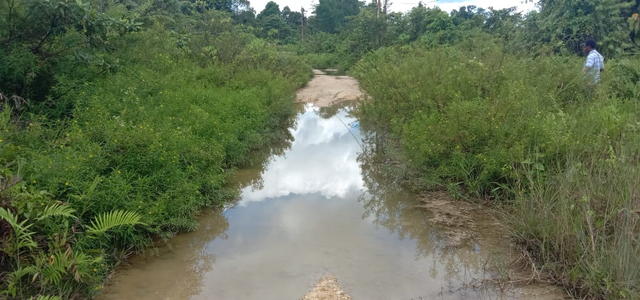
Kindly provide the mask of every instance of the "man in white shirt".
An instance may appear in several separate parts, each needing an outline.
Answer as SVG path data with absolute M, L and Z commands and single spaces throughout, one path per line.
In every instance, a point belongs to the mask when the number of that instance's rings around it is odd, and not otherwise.
M 587 57 L 584 65 L 583 72 L 592 78 L 595 84 L 600 80 L 600 73 L 604 71 L 604 58 L 596 49 L 596 42 L 592 39 L 586 40 L 584 50 L 587 55 Z

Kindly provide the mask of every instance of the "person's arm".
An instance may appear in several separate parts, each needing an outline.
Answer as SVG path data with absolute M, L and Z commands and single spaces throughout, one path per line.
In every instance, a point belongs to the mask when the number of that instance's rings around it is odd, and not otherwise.
M 594 65 L 595 63 L 594 59 L 592 55 L 588 55 L 587 57 L 583 71 L 585 74 L 589 72 Z

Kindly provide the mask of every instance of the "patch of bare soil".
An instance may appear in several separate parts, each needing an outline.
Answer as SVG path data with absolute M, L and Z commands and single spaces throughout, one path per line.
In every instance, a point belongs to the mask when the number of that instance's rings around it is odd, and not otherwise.
M 416 207 L 429 211 L 430 223 L 446 235 L 446 247 L 460 247 L 472 241 L 481 240 L 484 247 L 493 247 L 497 250 L 509 244 L 508 233 L 499 221 L 493 217 L 495 213 L 480 205 L 453 199 L 448 193 L 441 191 L 435 191 L 422 194 L 420 203 Z M 482 279 L 472 284 L 476 288 L 484 286 L 493 286 L 504 292 L 504 296 L 527 300 L 556 300 L 571 299 L 561 287 L 554 285 L 535 270 L 530 268 L 531 264 L 527 261 L 527 257 L 518 255 L 514 252 L 510 257 L 513 261 L 508 262 L 508 267 L 500 272 L 500 276 L 489 279 Z
M 308 85 L 297 92 L 297 97 L 296 102 L 309 103 L 313 103 L 317 106 L 322 107 L 327 107 L 340 102 L 355 100 L 362 98 L 364 94 L 363 94 L 356 79 L 348 76 L 331 76 L 319 70 L 314 70 L 315 77 L 310 81 Z
M 487 237 L 487 233 L 490 232 L 491 237 L 499 237 L 504 234 L 502 225 L 486 210 L 477 205 L 463 201 L 457 201 L 451 198 L 446 192 L 437 191 L 423 194 L 421 201 L 418 207 L 425 209 L 430 213 L 430 223 L 442 230 L 448 238 L 447 243 L 447 247 L 458 247 L 470 241 L 478 239 L 481 237 Z
M 338 283 L 338 281 L 335 277 L 331 276 L 327 276 L 319 280 L 312 290 L 306 295 L 301 300 L 352 300 L 351 296 L 344 293 Z

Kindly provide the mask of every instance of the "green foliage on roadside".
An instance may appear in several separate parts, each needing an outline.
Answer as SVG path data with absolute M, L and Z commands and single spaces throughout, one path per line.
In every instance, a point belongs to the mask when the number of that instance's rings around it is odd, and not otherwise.
M 640 74 L 640 64 L 637 59 L 608 60 L 602 82 L 595 86 L 583 77 L 581 68 L 583 60 L 575 57 L 557 56 L 528 58 L 507 53 L 502 44 L 485 34 L 465 38 L 455 45 L 433 46 L 428 40 L 421 40 L 407 47 L 383 48 L 363 58 L 352 70 L 371 99 L 361 105 L 362 117 L 377 130 L 390 133 L 393 142 L 384 148 L 388 155 L 402 161 L 402 175 L 417 190 L 444 187 L 456 195 L 469 195 L 492 200 L 499 205 L 504 205 L 517 240 L 530 250 L 538 267 L 569 288 L 576 296 L 589 298 L 634 299 L 639 296 L 640 272 L 635 271 L 639 265 L 637 188 L 640 184 L 638 159 L 640 155 L 640 86 L 637 79 Z
M 177 233 L 194 229 L 196 213 L 205 205 L 221 206 L 237 192 L 226 185 L 236 167 L 249 159 L 252 151 L 265 146 L 282 134 L 282 126 L 293 113 L 293 92 L 308 81 L 311 68 L 300 58 L 280 53 L 273 43 L 257 38 L 249 27 L 234 24 L 231 13 L 240 5 L 237 1 L 177 4 L 172 2 L 136 1 L 126 4 L 90 3 L 32 0 L 19 5 L 18 15 L 0 15 L 0 40 L 15 29 L 19 34 L 13 42 L 0 46 L 0 63 L 11 68 L 0 71 L 0 169 L 0 230 L 0 298 L 19 299 L 58 297 L 65 299 L 97 295 L 111 268 L 130 253 L 144 249 L 157 237 L 166 239 Z M 35 10 L 41 4 L 51 5 L 70 20 L 59 24 L 44 41 L 41 51 L 34 32 L 25 29 L 26 23 L 12 23 L 15 16 L 22 22 L 47 11 Z M 89 26 L 98 20 L 115 20 L 106 23 L 105 34 L 97 36 L 81 26 Z M 121 24 L 132 24 L 136 27 L 117 31 Z M 67 38 L 74 38 L 78 45 L 67 43 Z
M 364 118 L 383 134 L 390 133 L 392 142 L 384 148 L 390 156 L 404 161 L 402 172 L 417 190 L 442 185 L 457 195 L 473 194 L 505 205 L 516 238 L 531 254 L 537 266 L 582 298 L 634 299 L 639 297 L 638 191 L 640 64 L 635 56 L 639 48 L 639 0 L 540 0 L 538 10 L 524 15 L 512 8 L 496 10 L 468 6 L 449 12 L 420 5 L 405 13 L 389 13 L 358 1 L 321 0 L 311 16 L 271 2 L 257 15 L 246 0 L 163 1 L 145 0 L 117 1 L 27 0 L 0 2 L 0 231 L 0 297 L 12 299 L 64 299 L 96 295 L 111 267 L 129 253 L 150 245 L 153 237 L 165 238 L 196 227 L 195 214 L 204 205 L 220 205 L 235 193 L 226 185 L 235 168 L 249 159 L 252 152 L 273 140 L 292 111 L 293 91 L 308 82 L 310 66 L 354 72 L 371 98 L 360 107 Z M 577 58 L 585 38 L 595 38 L 607 60 L 602 82 L 596 88 L 581 76 L 582 58 Z
M 518 55 L 581 54 L 585 38 L 595 38 L 600 45 L 599 50 L 608 58 L 618 58 L 638 52 L 640 48 L 637 36 L 640 22 L 638 18 L 639 4 L 637 0 L 607 1 L 586 0 L 574 1 L 563 0 L 559 1 L 537 1 L 537 9 L 527 13 L 520 12 L 515 8 L 494 9 L 471 6 L 464 6 L 450 12 L 444 11 L 437 7 L 432 8 L 419 5 L 404 13 L 384 13 L 377 10 L 376 5 L 360 6 L 356 13 L 350 13 L 337 25 L 326 28 L 314 23 L 316 19 L 323 20 L 320 16 L 320 4 L 316 9 L 316 15 L 309 18 L 309 34 L 304 41 L 297 41 L 298 53 L 310 57 L 310 61 L 320 67 L 324 67 L 328 55 L 334 57 L 332 66 L 347 71 L 363 56 L 382 47 L 405 45 L 419 40 L 430 43 L 432 46 L 456 44 L 467 36 L 482 32 L 487 33 L 488 37 L 503 45 L 505 52 Z M 326 7 L 336 6 L 333 0 L 327 1 Z
M 17 180 L 15 175 L 5 168 L 1 179 L 5 182 L 13 182 L 14 186 L 3 186 L 2 197 L 11 197 L 14 201 L 12 210 L 0 207 L 0 221 L 4 222 L 6 236 L 3 241 L 0 250 L 5 256 L 9 268 L 3 276 L 3 289 L 2 296 L 23 299 L 32 294 L 56 294 L 69 298 L 79 292 L 86 286 L 100 285 L 100 276 L 105 274 L 104 249 L 95 246 L 108 242 L 109 237 L 106 233 L 122 226 L 144 226 L 136 212 L 112 212 L 98 215 L 91 221 L 91 225 L 83 224 L 76 215 L 77 211 L 70 206 L 56 201 L 45 191 L 34 193 L 30 191 L 33 187 Z M 50 236 L 43 236 L 42 232 L 49 232 Z M 76 241 L 91 241 L 92 243 L 80 242 Z
M 637 118 L 627 123 L 628 128 L 619 137 L 611 138 L 611 144 L 603 147 L 595 147 L 586 151 L 569 151 L 561 163 L 548 169 L 546 178 L 542 178 L 523 165 L 519 180 L 527 183 L 533 187 L 514 198 L 513 207 L 508 210 L 512 215 L 507 218 L 516 240 L 528 250 L 540 270 L 546 274 L 551 274 L 556 281 L 570 287 L 573 294 L 584 298 L 605 299 L 637 299 L 640 294 L 638 287 L 640 282 L 640 244 L 638 240 L 639 221 L 638 200 L 638 187 L 640 183 L 640 168 L 637 161 L 640 156 L 640 127 Z M 603 115 L 593 110 L 591 115 L 603 118 L 616 118 L 624 114 L 620 111 L 614 112 L 609 105 Z M 602 129 L 603 135 L 609 129 Z

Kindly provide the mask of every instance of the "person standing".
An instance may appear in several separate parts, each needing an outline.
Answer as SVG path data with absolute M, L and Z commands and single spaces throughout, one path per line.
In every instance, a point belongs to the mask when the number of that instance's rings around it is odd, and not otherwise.
M 599 82 L 601 73 L 604 72 L 604 57 L 596 50 L 597 46 L 595 40 L 591 39 L 586 39 L 584 50 L 587 55 L 583 70 L 584 74 L 590 76 L 594 83 Z

